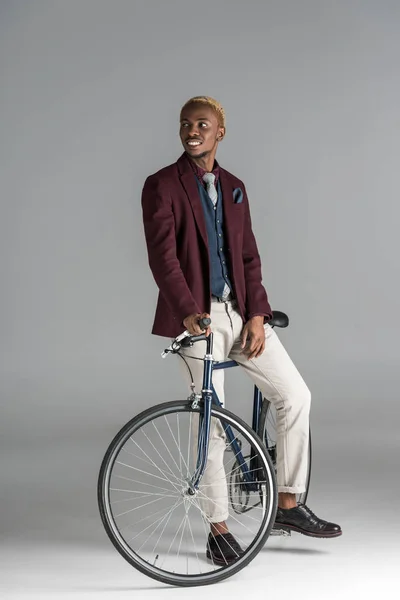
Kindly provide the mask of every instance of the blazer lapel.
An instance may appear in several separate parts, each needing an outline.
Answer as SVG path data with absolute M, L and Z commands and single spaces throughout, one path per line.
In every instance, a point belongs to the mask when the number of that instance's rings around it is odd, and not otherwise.
M 184 153 L 177 162 L 180 178 L 192 208 L 193 213 L 199 230 L 205 245 L 208 246 L 205 218 L 203 209 L 194 173 Z

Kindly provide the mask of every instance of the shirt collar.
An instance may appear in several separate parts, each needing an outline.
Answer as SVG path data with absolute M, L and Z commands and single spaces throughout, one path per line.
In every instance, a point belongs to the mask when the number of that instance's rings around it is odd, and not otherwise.
M 187 159 L 193 170 L 195 174 L 204 186 L 203 175 L 208 172 L 202 168 L 195 163 L 195 162 L 191 160 L 189 156 L 186 154 Z M 215 185 L 217 184 L 219 177 L 220 172 L 220 168 L 218 163 L 215 158 L 212 172 L 215 176 Z

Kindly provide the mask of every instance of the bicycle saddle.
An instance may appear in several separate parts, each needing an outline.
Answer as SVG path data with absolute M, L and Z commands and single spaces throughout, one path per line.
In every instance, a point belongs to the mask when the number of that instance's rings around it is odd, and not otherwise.
M 267 323 L 269 323 L 271 327 L 283 327 L 281 328 L 287 327 L 289 323 L 289 319 L 287 315 L 284 313 L 280 311 L 273 311 L 273 315 L 272 319 Z

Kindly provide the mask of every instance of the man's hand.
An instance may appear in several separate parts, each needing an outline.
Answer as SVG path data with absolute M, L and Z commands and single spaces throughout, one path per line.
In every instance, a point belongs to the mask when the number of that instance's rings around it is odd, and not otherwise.
M 265 346 L 265 332 L 263 324 L 264 320 L 264 316 L 253 316 L 244 326 L 241 335 L 241 347 L 243 350 L 243 354 L 247 355 L 248 360 L 258 357 L 263 353 Z
M 210 315 L 207 313 L 202 313 L 200 314 L 193 314 L 186 317 L 183 321 L 184 326 L 188 330 L 191 335 L 200 335 L 204 333 L 208 336 L 212 329 L 208 326 L 206 330 L 202 330 L 199 325 L 199 320 L 202 318 L 210 318 Z

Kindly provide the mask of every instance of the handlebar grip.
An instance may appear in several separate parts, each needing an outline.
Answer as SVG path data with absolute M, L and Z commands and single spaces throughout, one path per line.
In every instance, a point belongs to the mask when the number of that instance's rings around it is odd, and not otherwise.
M 207 328 L 211 323 L 211 319 L 209 318 L 204 317 L 204 318 L 199 319 L 199 325 L 202 330 L 208 329 Z

